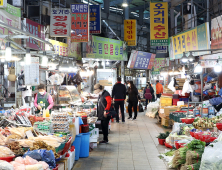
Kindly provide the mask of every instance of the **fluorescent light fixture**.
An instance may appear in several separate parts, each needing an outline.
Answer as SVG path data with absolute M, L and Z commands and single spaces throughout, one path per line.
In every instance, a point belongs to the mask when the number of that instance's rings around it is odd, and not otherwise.
M 5 62 L 5 58 L 1 58 L 1 62 L 4 63 Z
M 112 78 L 110 76 L 108 79 L 109 82 L 112 82 Z
M 30 65 L 31 63 L 31 58 L 30 49 L 26 49 L 25 63 L 26 65 Z
M 124 2 L 122 4 L 123 7 L 128 7 L 128 3 Z
M 48 66 L 48 59 L 46 55 L 46 52 L 44 50 L 43 54 L 41 66 L 46 67 Z
M 194 73 L 197 74 L 198 74 L 202 73 L 202 67 L 199 62 L 194 69 Z
M 5 57 L 6 61 L 11 61 L 12 57 L 12 53 L 10 45 L 10 42 L 7 42 L 6 45 L 5 53 Z
M 106 65 L 109 65 L 109 61 L 108 62 L 107 60 Z
M 222 70 L 221 66 L 217 61 L 217 63 L 214 67 L 214 71 L 217 73 L 220 73 Z

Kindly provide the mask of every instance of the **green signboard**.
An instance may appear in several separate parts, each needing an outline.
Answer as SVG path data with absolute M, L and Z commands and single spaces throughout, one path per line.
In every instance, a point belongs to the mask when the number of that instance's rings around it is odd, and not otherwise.
M 86 49 L 87 50 L 86 57 L 89 58 L 101 59 L 114 60 L 127 60 L 126 49 L 123 48 L 123 41 L 117 40 L 101 37 L 95 36 L 91 36 L 90 39 L 91 41 L 87 44 Z
M 17 17 L 21 17 L 21 9 L 13 6 L 9 4 L 7 4 L 7 6 L 6 11 L 12 15 L 16 16 Z

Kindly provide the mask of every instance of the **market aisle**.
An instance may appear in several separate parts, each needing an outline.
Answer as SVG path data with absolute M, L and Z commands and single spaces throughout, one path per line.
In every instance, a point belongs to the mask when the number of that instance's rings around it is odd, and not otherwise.
M 164 131 L 164 129 L 156 124 L 156 119 L 149 118 L 142 113 L 140 113 L 136 121 L 128 120 L 125 124 L 119 123 L 112 123 L 111 127 L 111 131 L 109 135 L 109 144 L 105 145 L 98 145 L 98 148 L 94 149 L 90 154 L 89 158 L 82 158 L 77 161 L 73 169 L 76 170 L 167 170 L 166 166 L 163 161 L 158 158 L 157 155 L 165 150 L 165 146 L 159 145 L 156 136 L 158 136 L 158 133 Z M 102 137 L 101 133 L 99 137 Z

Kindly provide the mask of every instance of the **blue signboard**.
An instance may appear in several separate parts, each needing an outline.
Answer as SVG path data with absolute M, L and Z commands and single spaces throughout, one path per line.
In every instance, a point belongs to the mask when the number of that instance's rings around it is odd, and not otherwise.
M 100 34 L 101 32 L 101 10 L 100 5 L 90 5 L 90 33 L 95 34 Z
M 152 53 L 142 52 L 143 51 L 138 51 L 136 58 L 135 64 L 134 65 L 134 69 L 148 69 L 149 63 Z
M 156 46 L 156 53 L 167 53 L 167 46 Z

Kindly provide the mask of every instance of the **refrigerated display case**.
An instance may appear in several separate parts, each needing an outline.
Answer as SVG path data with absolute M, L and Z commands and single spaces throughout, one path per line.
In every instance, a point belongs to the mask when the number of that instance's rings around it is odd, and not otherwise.
M 71 86 L 63 85 L 65 86 L 60 86 L 58 92 L 58 103 L 61 104 L 69 104 L 69 102 L 76 102 L 80 100 L 81 100 L 81 98 L 77 89 L 75 86 Z

